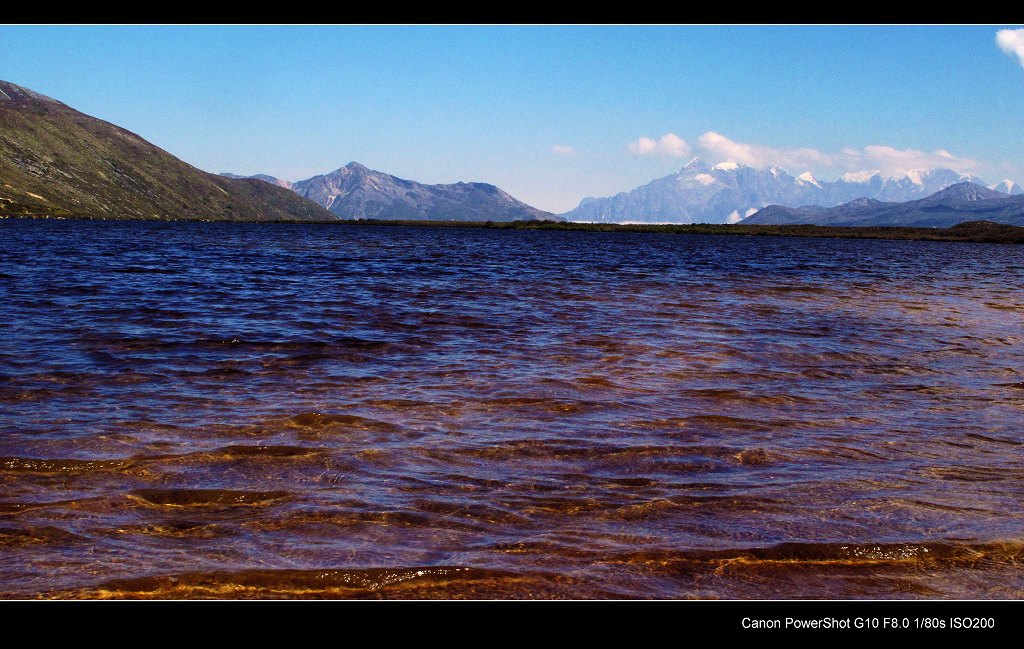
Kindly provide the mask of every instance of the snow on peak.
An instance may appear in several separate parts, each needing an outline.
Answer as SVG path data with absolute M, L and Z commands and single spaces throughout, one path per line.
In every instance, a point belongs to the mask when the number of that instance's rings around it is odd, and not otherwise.
M 1020 193 L 1020 186 L 1014 181 L 1007 178 L 998 183 L 992 185 L 988 185 L 988 188 L 997 191 L 1012 195 Z
M 693 180 L 695 180 L 706 186 L 710 185 L 716 182 L 716 179 L 712 176 L 705 173 L 701 173 L 693 176 Z
M 739 168 L 739 164 L 735 162 L 730 160 L 719 163 L 713 166 L 712 169 L 719 170 L 734 170 Z
M 881 172 L 878 170 L 867 170 L 869 171 L 853 172 L 848 172 L 842 175 L 842 181 L 858 183 L 866 182 Z
M 927 171 L 921 170 L 908 170 L 906 172 L 906 176 L 913 184 L 924 187 L 924 183 L 921 177 L 922 173 Z
M 806 171 L 798 176 L 796 180 L 821 188 L 820 183 L 814 177 L 810 171 Z

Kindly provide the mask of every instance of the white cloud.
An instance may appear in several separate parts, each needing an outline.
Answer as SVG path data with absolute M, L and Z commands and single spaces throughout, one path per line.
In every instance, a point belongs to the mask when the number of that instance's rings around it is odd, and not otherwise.
M 791 170 L 806 169 L 830 169 L 846 172 L 847 177 L 869 177 L 875 173 L 880 173 L 885 177 L 903 178 L 915 170 L 937 167 L 949 168 L 960 173 L 969 173 L 978 167 L 978 161 L 957 156 L 944 149 L 939 149 L 930 153 L 914 149 L 899 149 L 884 145 L 869 145 L 862 149 L 844 148 L 836 153 L 829 153 L 813 148 L 792 148 L 770 147 L 735 141 L 717 132 L 709 131 L 699 137 L 699 146 L 710 162 L 717 163 L 716 167 L 725 168 L 737 163 L 760 169 L 777 166 Z
M 576 150 L 572 145 L 556 144 L 551 146 L 551 152 L 554 154 L 564 156 L 572 156 L 576 154 Z
M 657 140 L 643 136 L 628 145 L 628 149 L 635 155 L 660 155 L 679 158 L 687 156 L 691 150 L 690 146 L 682 139 L 673 133 L 667 133 Z
M 649 155 L 655 153 L 657 149 L 657 142 L 649 137 L 642 136 L 634 142 L 629 144 L 629 150 L 636 155 Z
M 737 223 L 743 219 L 738 212 L 735 210 L 729 214 L 726 218 L 726 223 L 733 224 Z
M 1024 29 L 1006 29 L 997 31 L 996 38 L 996 43 L 1007 55 L 1016 56 L 1020 64 L 1024 67 Z
M 960 173 L 967 173 L 977 168 L 978 164 L 975 160 L 955 156 L 944 149 L 940 149 L 930 153 L 912 149 L 897 149 L 891 146 L 869 145 L 855 155 L 846 155 L 841 162 L 843 167 L 852 171 L 858 171 L 866 169 L 877 169 L 885 177 L 904 177 L 911 171 L 935 167 L 941 167 L 951 169 Z
M 699 145 L 708 155 L 712 162 L 734 162 L 757 168 L 766 168 L 772 166 L 778 166 L 790 168 L 802 168 L 820 166 L 829 166 L 831 161 L 828 155 L 816 149 L 810 148 L 798 148 L 794 149 L 767 147 L 737 142 L 715 131 L 708 131 L 699 138 Z

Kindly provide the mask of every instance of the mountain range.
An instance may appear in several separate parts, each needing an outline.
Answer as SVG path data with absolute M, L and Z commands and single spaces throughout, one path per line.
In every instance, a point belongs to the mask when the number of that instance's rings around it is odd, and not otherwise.
M 1011 195 L 971 182 L 962 182 L 948 187 L 922 199 L 904 202 L 885 202 L 867 198 L 858 199 L 839 206 L 827 208 L 814 206 L 790 207 L 771 205 L 742 220 L 743 224 L 765 224 L 776 225 L 807 224 L 837 226 L 886 226 L 949 227 L 965 221 L 988 221 L 1001 224 L 1024 226 L 1024 194 Z
M 293 183 L 265 175 L 249 177 L 210 174 L 189 165 L 130 131 L 84 114 L 56 100 L 11 83 L 0 80 L 0 216 L 75 216 L 91 218 L 286 221 L 335 221 L 340 219 L 445 220 L 468 221 L 562 220 L 523 203 L 493 185 L 478 182 L 429 185 L 403 179 L 352 162 L 332 172 Z M 884 178 L 879 172 L 848 174 L 836 181 L 820 181 L 808 172 L 795 176 L 778 167 L 762 170 L 734 163 L 708 164 L 695 158 L 678 172 L 609 198 L 588 198 L 562 217 L 570 221 L 781 224 L 946 226 L 975 219 L 1024 226 L 1024 189 L 1009 179 L 990 187 L 975 177 L 940 168 L 907 172 L 899 178 Z
M 432 185 L 404 179 L 382 172 L 370 169 L 355 161 L 332 172 L 292 183 L 263 174 L 249 177 L 287 188 L 323 207 L 342 219 L 493 221 L 536 220 L 563 220 L 550 213 L 539 210 L 519 201 L 494 185 L 477 182 Z M 224 173 L 227 178 L 242 178 L 236 175 Z
M 255 180 L 226 178 L 197 169 L 125 129 L 81 113 L 56 100 L 11 83 L 0 80 L 0 216 L 69 216 L 118 219 L 143 219 L 332 221 L 337 217 L 316 204 L 285 189 Z
M 731 162 L 711 165 L 695 157 L 678 172 L 655 180 L 631 191 L 604 198 L 586 198 L 574 209 L 561 215 L 569 221 L 621 223 L 626 222 L 651 223 L 736 223 L 769 205 L 834 207 L 862 198 L 886 202 L 904 202 L 926 197 L 951 185 L 967 181 L 985 185 L 980 179 L 945 168 L 911 171 L 898 178 L 886 178 L 879 172 L 850 173 L 835 181 L 820 181 L 809 172 L 794 176 L 779 167 L 762 170 Z M 1024 190 L 1009 179 L 992 188 L 1008 193 L 1023 194 Z
M 13 83 L 0 80 L 0 216 L 65 216 L 118 219 L 281 221 L 332 221 L 358 218 L 466 220 L 559 220 L 553 215 L 528 206 L 493 185 L 482 183 L 427 185 L 371 170 L 354 162 L 331 173 L 292 183 L 268 176 L 242 177 L 232 174 L 211 174 L 193 167 L 129 131 L 80 112 L 60 102 Z

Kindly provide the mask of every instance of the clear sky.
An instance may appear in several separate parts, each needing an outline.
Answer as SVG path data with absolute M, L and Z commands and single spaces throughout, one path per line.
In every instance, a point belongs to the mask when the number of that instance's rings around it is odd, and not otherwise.
M 52 96 L 82 111 L 128 128 L 190 163 L 211 172 L 266 173 L 293 181 L 328 172 L 354 160 L 379 170 L 423 182 L 486 181 L 529 203 L 558 213 L 570 209 L 583 197 L 611 195 L 673 172 L 695 155 L 714 162 L 732 159 L 758 166 L 779 164 L 795 174 L 808 170 L 823 179 L 873 168 L 889 173 L 938 162 L 995 182 L 1006 177 L 1024 181 L 1024 32 L 1007 31 L 997 44 L 997 32 L 1014 26 L 926 27 L 462 27 L 458 26 L 104 27 L 0 26 L 0 78 Z

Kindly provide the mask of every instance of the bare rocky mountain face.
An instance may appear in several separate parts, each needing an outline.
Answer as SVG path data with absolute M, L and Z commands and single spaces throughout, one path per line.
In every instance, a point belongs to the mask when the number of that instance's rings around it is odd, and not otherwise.
M 833 207 L 863 198 L 886 202 L 902 202 L 923 198 L 956 183 L 967 181 L 983 184 L 978 178 L 942 168 L 912 171 L 899 178 L 885 178 L 877 172 L 847 174 L 835 181 L 819 181 L 809 171 L 795 176 L 778 167 L 762 170 L 730 162 L 712 165 L 695 158 L 678 172 L 656 180 L 630 191 L 605 198 L 585 198 L 576 209 L 561 215 L 569 221 L 624 223 L 735 223 L 769 205 Z
M 372 170 L 356 162 L 352 162 L 334 172 L 291 183 L 266 175 L 251 176 L 275 184 L 290 188 L 300 195 L 315 202 L 343 219 L 494 221 L 539 220 L 563 220 L 554 215 L 534 208 L 520 201 L 493 185 L 475 182 L 431 185 L 403 179 L 378 171 Z
M 8 82 L 0 81 L 0 216 L 81 217 L 119 219 L 281 221 L 334 221 L 335 215 L 285 189 L 251 179 L 230 179 L 197 169 L 125 129 L 84 114 L 56 100 Z
M 828 208 L 805 206 L 795 208 L 776 205 L 769 206 L 745 219 L 742 224 L 782 225 L 807 224 L 827 226 L 886 226 L 949 227 L 960 223 L 974 221 L 987 221 L 998 224 L 1024 226 L 1024 194 L 1010 195 L 972 182 L 963 182 L 948 187 L 922 199 L 904 202 L 884 202 L 867 199 L 859 199 L 839 206 Z

